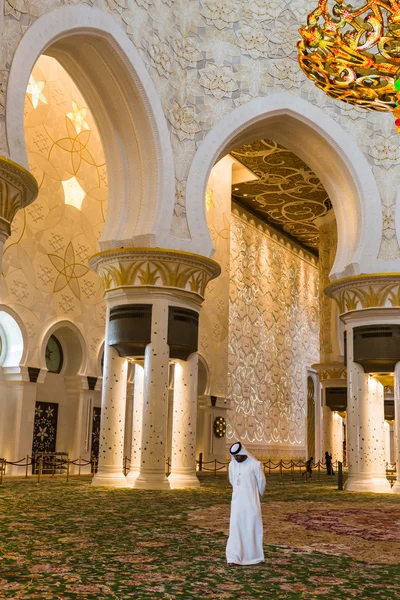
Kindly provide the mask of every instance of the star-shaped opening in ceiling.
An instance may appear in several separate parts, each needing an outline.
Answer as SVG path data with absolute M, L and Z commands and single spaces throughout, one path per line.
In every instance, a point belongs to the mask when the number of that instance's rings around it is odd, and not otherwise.
M 82 205 L 83 200 L 86 194 L 78 181 L 74 175 L 73 177 L 67 180 L 62 181 L 62 183 L 64 190 L 65 204 L 71 205 L 80 210 Z
M 73 108 L 72 112 L 67 113 L 67 117 L 73 122 L 78 135 L 82 130 L 90 130 L 89 126 L 85 119 L 85 117 L 88 111 L 87 108 L 79 107 L 77 103 L 72 99 L 72 108 Z
M 36 108 L 41 100 L 44 104 L 48 104 L 48 102 L 44 94 L 43 95 L 43 90 L 45 86 L 45 81 L 35 81 L 33 75 L 31 75 L 29 81 L 27 88 L 27 94 L 31 95 L 31 99 L 33 107 Z

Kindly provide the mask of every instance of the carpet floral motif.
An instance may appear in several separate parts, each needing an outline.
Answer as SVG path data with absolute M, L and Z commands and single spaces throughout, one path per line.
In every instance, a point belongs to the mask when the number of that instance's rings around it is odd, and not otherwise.
M 230 491 L 225 477 L 203 478 L 201 489 L 164 492 L 92 488 L 85 478 L 66 483 L 65 478 L 44 479 L 39 486 L 32 480 L 6 480 L 0 490 L 0 598 L 52 600 L 76 599 L 117 600 L 134 598 L 138 600 L 179 599 L 269 600 L 322 598 L 329 600 L 360 598 L 385 600 L 398 598 L 400 593 L 399 541 L 396 529 L 400 514 L 400 499 L 386 496 L 373 497 L 341 493 L 325 483 L 279 485 L 270 478 L 263 505 L 265 536 L 265 563 L 254 568 L 228 567 L 225 558 L 226 534 L 229 522 Z M 373 540 L 364 538 L 362 531 L 376 534 Z M 361 544 L 358 550 L 350 543 L 354 538 Z M 371 548 L 370 554 L 361 555 L 368 544 Z M 340 523 L 348 524 L 347 530 L 340 532 Z M 322 519 L 328 512 L 330 519 Z

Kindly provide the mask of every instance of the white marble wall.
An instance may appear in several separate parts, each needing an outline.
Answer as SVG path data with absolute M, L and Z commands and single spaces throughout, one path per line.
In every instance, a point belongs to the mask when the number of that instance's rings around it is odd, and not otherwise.
M 319 333 L 318 272 L 316 261 L 307 253 L 285 241 L 255 220 L 242 212 L 232 214 L 231 237 L 231 268 L 229 328 L 229 381 L 232 409 L 229 414 L 228 439 L 239 438 L 252 444 L 260 455 L 286 457 L 305 456 L 306 447 L 307 367 L 319 360 Z

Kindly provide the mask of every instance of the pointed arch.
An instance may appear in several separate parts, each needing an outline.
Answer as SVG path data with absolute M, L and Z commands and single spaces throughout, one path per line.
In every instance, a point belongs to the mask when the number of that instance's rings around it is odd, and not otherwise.
M 128 246 L 165 246 L 173 213 L 175 186 L 173 156 L 167 125 L 157 92 L 138 52 L 112 16 L 98 9 L 80 4 L 58 8 L 38 18 L 22 37 L 14 56 L 8 81 L 6 107 L 6 127 L 10 157 L 21 165 L 28 166 L 24 135 L 24 98 L 30 74 L 38 57 L 44 53 L 54 56 L 69 73 L 82 92 L 95 119 L 102 139 L 107 163 L 109 183 L 109 209 L 100 242 L 100 249 Z
M 348 275 L 372 272 L 380 269 L 377 262 L 381 239 L 382 225 L 382 212 L 379 191 L 370 166 L 354 140 L 332 119 L 316 106 L 287 93 L 278 93 L 264 98 L 258 98 L 237 108 L 218 121 L 202 142 L 194 158 L 189 174 L 187 185 L 187 210 L 188 224 L 194 247 L 193 251 L 212 256 L 213 246 L 207 226 L 204 201 L 207 183 L 213 165 L 226 154 L 240 145 L 264 138 L 272 138 L 299 156 L 317 175 L 325 187 L 333 204 L 338 227 L 338 248 L 330 279 L 335 279 Z

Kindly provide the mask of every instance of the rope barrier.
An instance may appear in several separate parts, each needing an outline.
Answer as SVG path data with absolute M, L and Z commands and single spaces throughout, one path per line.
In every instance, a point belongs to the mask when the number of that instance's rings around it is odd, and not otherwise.
M 34 456 L 27 456 L 21 460 L 9 461 L 4 458 L 0 458 L 0 485 L 2 485 L 6 474 L 7 466 L 20 467 L 25 469 L 25 478 L 28 478 L 28 469 L 33 466 L 32 475 L 37 475 L 37 484 L 40 484 L 45 471 L 53 471 L 52 476 L 58 471 L 66 476 L 66 481 L 69 482 L 71 474 L 71 464 L 78 468 L 78 476 L 81 476 L 81 468 L 90 466 L 90 474 L 94 475 L 97 470 L 98 460 L 95 456 L 91 460 L 80 457 L 70 461 L 67 453 L 41 453 Z M 321 472 L 326 472 L 330 478 L 340 473 L 339 489 L 343 489 L 343 462 L 339 461 L 332 462 L 328 474 L 328 465 L 320 461 L 310 466 L 311 473 L 309 473 L 306 462 L 302 460 L 281 460 L 274 462 L 270 459 L 260 459 L 265 473 L 270 477 L 273 471 L 278 474 L 282 484 L 284 472 L 289 471 L 291 482 L 296 483 L 296 471 L 301 476 L 300 480 L 308 482 L 313 471 L 317 473 L 316 480 L 321 482 Z M 216 476 L 218 472 L 226 470 L 227 474 L 230 461 L 223 462 L 217 459 L 204 461 L 201 453 L 199 459 L 195 461 L 197 470 L 212 473 Z M 395 480 L 397 468 L 396 463 L 386 463 L 387 478 Z M 126 455 L 123 459 L 123 471 L 126 476 L 132 461 Z M 168 476 L 171 469 L 171 461 L 169 457 L 166 462 Z M 302 475 L 306 475 L 304 480 Z

